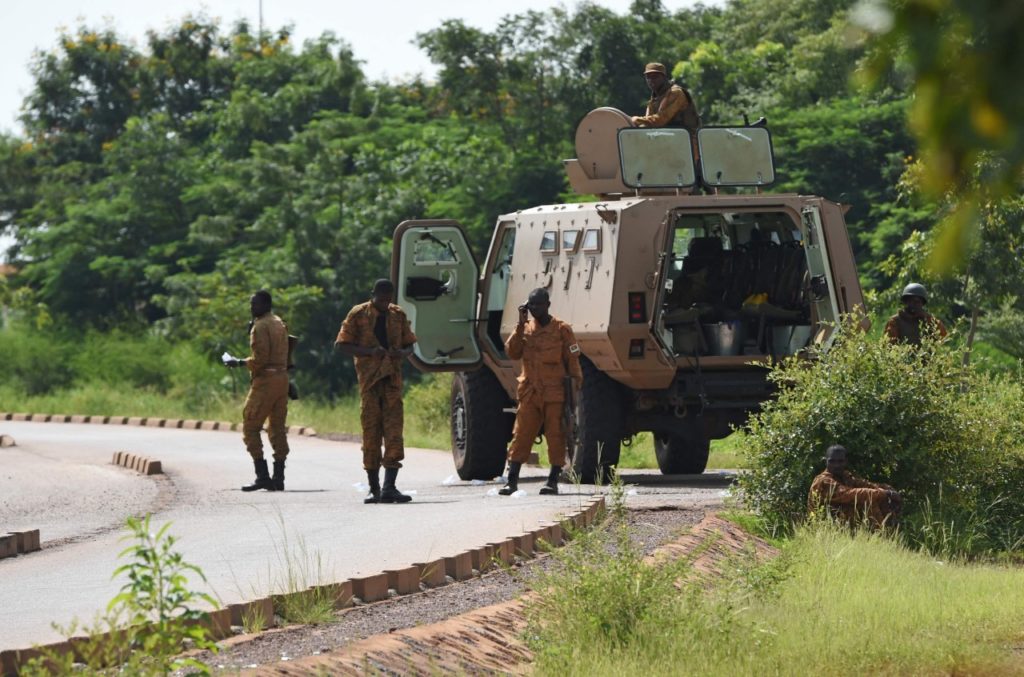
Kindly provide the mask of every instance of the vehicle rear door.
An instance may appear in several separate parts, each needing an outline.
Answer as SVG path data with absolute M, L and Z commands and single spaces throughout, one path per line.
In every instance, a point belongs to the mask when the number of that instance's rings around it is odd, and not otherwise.
M 814 318 L 818 321 L 814 329 L 813 343 L 818 347 L 827 348 L 835 340 L 835 328 L 840 319 L 840 311 L 832 269 L 823 229 L 821 214 L 819 207 L 812 205 L 803 207 L 801 215 L 806 236 L 805 248 L 808 266 L 808 292 Z
M 453 220 L 412 220 L 401 222 L 393 234 L 392 277 L 396 285 L 396 303 L 406 311 L 417 339 L 411 361 L 423 371 L 459 371 L 475 369 L 482 364 L 482 356 L 476 334 L 478 267 L 461 226 Z

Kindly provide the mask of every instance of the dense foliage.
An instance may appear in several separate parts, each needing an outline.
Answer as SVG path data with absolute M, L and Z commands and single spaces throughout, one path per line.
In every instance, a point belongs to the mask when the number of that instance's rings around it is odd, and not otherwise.
M 780 396 L 749 422 L 746 448 L 751 470 L 739 478 L 746 502 L 755 510 L 780 527 L 805 514 L 810 480 L 824 468 L 824 450 L 831 444 L 841 443 L 849 449 L 851 469 L 862 477 L 895 485 L 906 496 L 904 530 L 910 538 L 928 546 L 950 547 L 950 542 L 934 543 L 934 524 L 951 524 L 974 531 L 968 552 L 1008 550 L 1023 536 L 1024 509 L 1015 498 L 1024 488 L 1024 391 L 1017 382 L 992 378 L 961 364 L 960 357 L 948 344 L 928 341 L 920 348 L 897 346 L 850 328 L 842 333 L 829 352 L 811 365 L 792 360 L 773 370 L 771 377 L 781 388 Z
M 656 0 L 638 0 L 628 16 L 591 5 L 509 16 L 491 33 L 449 20 L 419 36 L 419 44 L 441 68 L 438 82 L 369 83 L 348 46 L 330 34 L 296 47 L 285 29 L 257 36 L 244 22 L 226 29 L 204 16 L 190 17 L 134 47 L 113 30 L 77 26 L 32 62 L 35 86 L 24 102 L 24 136 L 0 138 L 0 228 L 16 239 L 10 255 L 21 273 L 3 287 L 5 296 L 19 293 L 19 307 L 43 308 L 58 328 L 154 328 L 173 339 L 188 339 L 212 357 L 244 340 L 247 296 L 258 287 L 273 289 L 279 310 L 303 341 L 300 356 L 305 392 L 338 395 L 354 380 L 349 361 L 333 359 L 329 348 L 345 309 L 364 298 L 372 280 L 388 272 L 390 233 L 404 218 L 458 218 L 482 250 L 498 214 L 567 197 L 560 159 L 571 156 L 575 124 L 591 108 L 611 104 L 632 112 L 642 110 L 647 92 L 639 73 L 647 60 L 665 61 L 692 88 L 708 123 L 736 123 L 746 113 L 776 119 L 782 189 L 824 194 L 855 205 L 854 226 L 880 215 L 912 145 L 903 120 L 902 93 L 890 88 L 868 100 L 848 94 L 847 78 L 865 49 L 845 46 L 842 31 L 851 2 L 736 1 L 725 9 L 700 7 L 670 13 Z M 869 238 L 858 236 L 858 248 L 869 251 Z M 907 228 L 891 226 L 897 241 Z

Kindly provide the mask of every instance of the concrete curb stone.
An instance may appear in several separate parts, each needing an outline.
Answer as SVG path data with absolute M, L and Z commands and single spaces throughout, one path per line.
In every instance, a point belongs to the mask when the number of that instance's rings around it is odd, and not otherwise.
M 437 559 L 429 562 L 413 564 L 419 571 L 420 581 L 431 588 L 446 585 L 446 576 L 444 563 L 444 559 Z
M 394 590 L 400 595 L 405 595 L 420 591 L 420 571 L 418 567 L 414 566 L 404 568 L 384 571 L 388 578 L 388 588 Z
M 388 575 L 383 573 L 351 579 L 352 587 L 352 594 L 363 602 L 367 603 L 382 600 L 387 598 L 388 584 Z
M 472 556 L 470 551 L 464 551 L 456 555 L 444 558 L 445 568 L 446 575 L 457 581 L 464 580 L 472 577 Z

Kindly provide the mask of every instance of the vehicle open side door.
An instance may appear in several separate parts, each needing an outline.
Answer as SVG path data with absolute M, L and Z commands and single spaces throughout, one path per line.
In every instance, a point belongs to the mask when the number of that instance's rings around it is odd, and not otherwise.
M 820 348 L 827 348 L 834 341 L 840 318 L 840 310 L 827 247 L 819 208 L 814 205 L 803 208 L 801 216 L 807 234 L 805 246 L 808 268 L 808 292 L 812 310 L 812 316 L 816 323 L 814 328 L 813 343 Z
M 402 222 L 394 231 L 392 262 L 392 278 L 396 285 L 395 302 L 406 311 L 417 339 L 411 361 L 423 371 L 459 371 L 477 369 L 483 362 L 476 334 L 477 289 L 479 270 L 462 228 L 455 220 L 411 220 Z

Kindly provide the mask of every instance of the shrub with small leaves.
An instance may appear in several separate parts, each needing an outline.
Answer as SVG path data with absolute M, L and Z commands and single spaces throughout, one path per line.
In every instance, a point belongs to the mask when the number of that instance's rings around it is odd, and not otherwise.
M 738 478 L 747 506 L 776 525 L 787 525 L 804 514 L 811 479 L 824 468 L 823 453 L 830 444 L 842 444 L 849 449 L 851 469 L 862 477 L 895 485 L 905 496 L 906 525 L 915 525 L 914 514 L 928 504 L 933 512 L 940 504 L 944 515 L 977 515 L 997 505 L 1003 523 L 1024 524 L 1024 509 L 1000 498 L 1019 487 L 1024 448 L 1020 419 L 1024 409 L 1024 391 L 1017 384 L 989 377 L 963 366 L 953 338 L 946 342 L 925 340 L 922 346 L 894 345 L 856 330 L 851 323 L 843 327 L 833 347 L 812 363 L 791 359 L 773 368 L 769 378 L 779 386 L 779 395 L 748 421 L 746 453 L 751 470 Z M 966 540 L 978 548 L 989 547 L 991 539 Z M 974 526 L 996 522 L 973 519 Z

